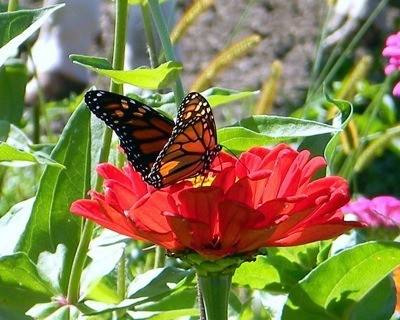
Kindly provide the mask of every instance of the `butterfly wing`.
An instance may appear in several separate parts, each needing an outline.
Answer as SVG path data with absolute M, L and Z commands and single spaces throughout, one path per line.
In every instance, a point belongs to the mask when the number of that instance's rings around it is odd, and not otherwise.
M 85 101 L 89 109 L 93 113 L 115 132 L 119 138 L 121 147 L 123 148 L 129 161 L 137 172 L 139 172 L 144 178 L 148 175 L 157 157 L 168 141 L 173 131 L 174 122 L 162 114 L 136 100 L 124 96 L 100 90 L 86 92 Z
M 217 143 L 217 136 L 215 123 L 211 108 L 207 100 L 198 93 L 193 92 L 188 94 L 182 103 L 178 111 L 177 120 L 170 138 L 158 156 L 149 174 L 145 179 L 149 183 L 158 188 L 164 187 L 184 179 L 196 176 L 205 172 L 210 166 L 212 162 L 222 148 Z

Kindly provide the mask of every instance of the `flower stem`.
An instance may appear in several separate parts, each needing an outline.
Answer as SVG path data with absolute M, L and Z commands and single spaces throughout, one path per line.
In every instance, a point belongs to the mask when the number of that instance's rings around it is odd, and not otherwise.
M 227 320 L 227 313 L 230 288 L 232 278 L 232 274 L 214 274 L 210 276 L 204 276 L 197 274 L 198 284 L 203 298 L 206 316 L 208 320 Z
M 78 302 L 79 298 L 79 289 L 80 281 L 88 248 L 90 242 L 94 227 L 94 223 L 90 220 L 86 220 L 84 224 L 83 230 L 77 250 L 75 255 L 72 267 L 68 286 L 67 299 L 69 303 L 74 305 Z
M 126 38 L 127 30 L 128 8 L 128 0 L 116 0 L 116 9 L 115 32 L 114 39 L 113 62 L 112 66 L 114 70 L 123 70 L 124 66 L 125 50 Z M 123 85 L 111 81 L 110 87 L 110 91 L 116 93 L 122 94 L 123 90 Z
M 166 253 L 166 249 L 158 245 L 156 246 L 155 255 L 154 268 L 161 268 L 165 266 L 165 262 L 166 258 L 165 257 Z
M 118 295 L 121 300 L 125 299 L 126 291 L 126 270 L 125 266 L 126 262 L 126 258 L 125 249 L 119 261 L 119 262 L 117 274 L 117 293 Z
M 90 241 L 91 240 L 94 227 L 94 223 L 90 220 L 86 220 L 84 226 L 81 237 L 73 263 L 67 291 L 67 299 L 70 304 L 76 304 L 79 299 L 79 289 L 80 281 L 83 270 Z M 116 0 L 116 18 L 114 46 L 113 67 L 116 70 L 122 70 L 124 65 L 124 57 L 126 34 L 128 4 L 128 0 Z M 106 128 L 103 135 L 102 147 L 100 153 L 99 162 L 106 162 L 108 159 L 112 133 L 110 129 Z M 123 88 L 121 84 L 117 84 L 112 81 L 110 85 L 110 90 L 114 92 L 121 93 Z M 100 176 L 97 175 L 94 190 L 99 191 L 102 186 L 102 180 Z
M 159 64 L 158 61 L 156 49 L 156 43 L 153 34 L 152 30 L 151 17 L 151 13 L 149 9 L 149 6 L 147 2 L 142 2 L 140 3 L 141 7 L 142 15 L 145 34 L 146 36 L 146 43 L 147 41 L 149 55 L 150 65 L 152 68 L 156 68 Z
M 160 7 L 158 0 L 147 0 L 150 7 L 161 42 L 163 48 L 165 53 L 166 59 L 170 61 L 176 61 L 175 55 L 166 24 L 165 20 Z M 175 87 L 173 88 L 175 99 L 177 106 L 179 106 L 184 96 L 184 92 L 182 82 L 179 75 L 175 83 Z
M 18 0 L 9 0 L 8 4 L 8 8 L 7 11 L 9 12 L 16 11 L 18 7 Z

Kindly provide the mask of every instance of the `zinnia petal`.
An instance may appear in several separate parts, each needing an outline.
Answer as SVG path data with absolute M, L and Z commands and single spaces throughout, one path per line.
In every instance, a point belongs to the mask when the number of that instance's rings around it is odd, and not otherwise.
M 223 152 L 213 161 L 212 169 L 203 186 L 190 179 L 159 190 L 147 186 L 140 177 L 129 165 L 120 170 L 108 164 L 101 164 L 97 170 L 104 178 L 105 193 L 90 191 L 91 200 L 77 200 L 71 207 L 72 212 L 93 220 L 105 227 L 133 238 L 154 242 L 178 254 L 195 252 L 210 260 L 219 259 L 229 255 L 251 255 L 264 246 L 286 246 L 302 244 L 334 237 L 354 227 L 363 227 L 363 222 L 347 222 L 340 208 L 349 201 L 348 185 L 345 180 L 339 177 L 329 177 L 312 180 L 317 170 L 327 165 L 322 157 L 310 158 L 310 152 L 304 150 L 300 152 L 282 143 L 272 149 L 256 147 L 244 153 L 237 159 Z

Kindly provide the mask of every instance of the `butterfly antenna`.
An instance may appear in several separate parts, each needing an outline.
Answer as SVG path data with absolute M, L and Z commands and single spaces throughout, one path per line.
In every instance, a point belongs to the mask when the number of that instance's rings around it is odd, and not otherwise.
M 230 150 L 230 149 L 225 146 L 222 147 L 227 150 L 231 155 L 237 159 L 239 163 L 241 163 L 246 170 L 247 170 L 247 173 L 250 173 L 250 171 L 245 164 L 241 161 L 239 157 L 237 157 L 235 153 Z

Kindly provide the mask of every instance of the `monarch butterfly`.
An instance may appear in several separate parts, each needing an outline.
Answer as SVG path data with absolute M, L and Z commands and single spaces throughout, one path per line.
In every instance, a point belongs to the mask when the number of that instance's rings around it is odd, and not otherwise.
M 115 132 L 119 138 L 121 146 L 127 155 L 128 160 L 137 172 L 141 174 L 144 181 L 156 188 L 162 188 L 182 180 L 202 174 L 208 169 L 222 147 L 217 144 L 216 127 L 210 105 L 205 98 L 196 92 L 189 93 L 182 102 L 178 111 L 176 123 L 157 111 L 138 101 L 124 96 L 100 90 L 86 92 L 85 101 L 89 109 L 93 113 Z

